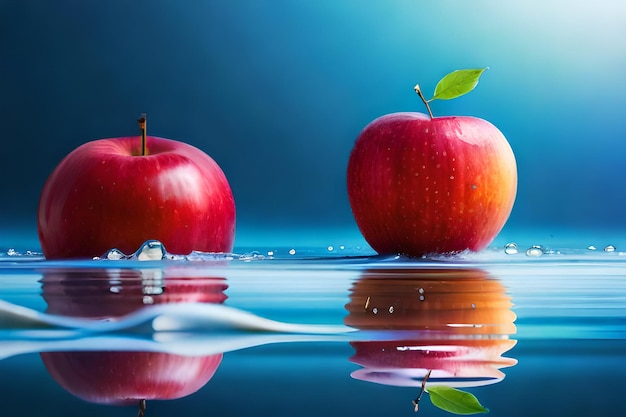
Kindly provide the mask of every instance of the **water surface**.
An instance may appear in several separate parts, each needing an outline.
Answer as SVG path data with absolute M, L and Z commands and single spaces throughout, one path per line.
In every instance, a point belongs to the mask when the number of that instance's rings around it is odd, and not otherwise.
M 36 254 L 3 254 L 0 258 L 0 378 L 2 416 L 59 415 L 125 416 L 137 414 L 137 396 L 149 396 L 145 415 L 303 415 L 414 415 L 412 401 L 417 395 L 426 372 L 432 371 L 426 386 L 445 385 L 472 392 L 493 415 L 514 416 L 597 415 L 622 416 L 622 391 L 626 384 L 626 258 L 622 252 L 580 250 L 544 252 L 539 256 L 528 256 L 523 249 L 509 256 L 500 249 L 448 258 L 411 259 L 374 256 L 354 250 L 345 253 L 300 249 L 291 256 L 288 249 L 227 256 L 143 262 L 135 260 L 46 261 Z M 419 415 L 451 415 L 431 405 L 426 393 L 420 404 Z M 122 405 L 101 404 L 109 402 L 126 402 Z

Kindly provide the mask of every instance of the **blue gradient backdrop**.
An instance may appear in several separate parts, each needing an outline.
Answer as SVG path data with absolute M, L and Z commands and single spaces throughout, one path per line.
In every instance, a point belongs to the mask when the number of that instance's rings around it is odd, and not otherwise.
M 0 0 L 0 247 L 9 247 L 23 240 L 36 242 L 36 211 L 40 191 L 48 174 L 67 153 L 86 140 L 135 134 L 138 114 L 148 113 L 150 134 L 186 141 L 208 152 L 222 166 L 232 185 L 238 208 L 238 245 L 273 242 L 279 239 L 295 242 L 358 236 L 346 196 L 345 171 L 350 150 L 359 131 L 376 116 L 395 111 L 425 110 L 411 88 L 417 83 L 430 92 L 440 77 L 453 69 L 489 66 L 475 92 L 456 100 L 432 103 L 437 115 L 466 114 L 488 119 L 504 132 L 517 155 L 519 175 L 518 199 L 505 232 L 506 238 L 528 229 L 593 233 L 625 231 L 626 132 L 626 5 L 620 1 L 383 1 L 341 0 L 88 1 Z

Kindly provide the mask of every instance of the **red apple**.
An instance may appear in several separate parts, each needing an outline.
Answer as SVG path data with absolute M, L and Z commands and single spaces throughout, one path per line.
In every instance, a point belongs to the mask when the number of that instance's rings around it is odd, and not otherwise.
M 492 124 L 482 119 L 462 116 L 434 117 L 419 113 L 402 112 L 385 115 L 376 119 L 366 126 L 357 139 L 350 156 L 347 172 L 348 195 L 355 220 L 366 241 L 380 254 L 392 254 L 399 253 L 417 257 L 432 253 L 453 253 L 467 250 L 478 251 L 488 246 L 503 227 L 511 212 L 516 195 L 517 179 L 516 162 L 511 148 L 502 133 Z
M 121 405 L 136 404 L 141 400 L 181 398 L 197 391 L 209 381 L 216 371 L 222 359 L 222 354 L 205 356 L 191 356 L 157 352 L 134 351 L 130 345 L 129 351 L 86 351 L 42 352 L 41 357 L 49 373 L 65 390 L 84 400 L 96 403 Z M 60 270 L 47 273 L 43 280 L 43 296 L 48 305 L 48 313 L 96 319 L 115 318 L 129 313 L 146 305 L 182 302 L 197 302 L 222 303 L 226 297 L 223 292 L 227 287 L 223 278 L 179 276 L 179 271 L 166 271 L 164 276 L 162 269 L 128 270 L 119 271 L 94 269 L 83 270 L 75 269 L 66 271 Z
M 210 252 L 231 252 L 233 247 L 235 224 L 235 204 L 229 184 L 223 172 L 215 161 L 201 150 L 182 142 L 146 136 L 144 152 L 140 136 L 97 140 L 83 144 L 66 156 L 51 174 L 44 186 L 40 200 L 38 216 L 39 237 L 45 258 L 89 258 L 102 255 L 107 249 L 116 248 L 127 254 L 135 252 L 143 242 L 154 239 L 161 241 L 170 253 L 186 254 L 194 250 Z
M 396 269 L 366 271 L 354 285 L 346 308 L 349 313 L 344 322 L 348 325 L 363 330 L 387 332 L 383 340 L 362 340 L 350 342 L 356 353 L 350 360 L 364 367 L 351 374 L 355 378 L 388 385 L 405 386 L 419 386 L 428 370 L 433 371 L 429 380 L 433 384 L 443 379 L 448 386 L 472 386 L 497 382 L 505 376 L 499 368 L 514 365 L 517 361 L 501 356 L 517 343 L 508 337 L 516 332 L 511 300 L 502 284 L 480 269 L 460 269 L 400 270 Z
M 80 351 L 78 352 L 49 352 L 40 354 L 48 371 L 57 383 L 73 395 L 87 402 L 114 405 L 135 405 L 141 400 L 168 400 L 181 398 L 193 394 L 205 385 L 215 373 L 222 359 L 222 354 L 203 357 L 186 356 L 157 352 L 138 352 Z

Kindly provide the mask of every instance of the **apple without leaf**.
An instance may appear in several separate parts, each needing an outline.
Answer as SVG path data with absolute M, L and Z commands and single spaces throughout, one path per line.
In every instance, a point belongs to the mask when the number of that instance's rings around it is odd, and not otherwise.
M 221 362 L 222 354 L 203 356 L 191 356 L 157 352 L 134 351 L 131 345 L 128 351 L 73 351 L 41 352 L 41 357 L 49 373 L 64 389 L 79 398 L 92 403 L 119 405 L 133 405 L 144 400 L 181 398 L 197 391 L 211 379 Z M 225 279 L 199 276 L 185 276 L 177 271 L 154 269 L 139 270 L 74 269 L 48 272 L 43 279 L 43 296 L 48 305 L 47 313 L 95 319 L 111 319 L 128 314 L 146 305 L 183 302 L 222 303 L 226 298 L 224 291 L 227 287 Z
M 81 145 L 65 157 L 52 173 L 45 184 L 40 199 L 38 215 L 38 232 L 44 255 L 49 259 L 68 258 L 89 258 L 102 255 L 107 249 L 116 248 L 127 254 L 135 252 L 143 242 L 154 239 L 162 242 L 170 253 L 187 254 L 193 250 L 212 252 L 231 252 L 233 247 L 235 227 L 235 204 L 229 184 L 223 172 L 213 159 L 197 148 L 182 142 L 145 135 L 145 118 L 140 120 L 142 137 L 127 137 L 95 140 Z
M 359 340 L 350 343 L 355 351 L 351 361 L 364 367 L 350 374 L 354 378 L 382 384 L 400 386 L 419 386 L 429 369 L 431 373 L 430 385 L 473 386 L 495 383 L 505 378 L 500 368 L 516 365 L 517 361 L 502 356 L 517 343 L 508 336 L 516 333 L 515 314 L 511 309 L 513 305 L 505 287 L 482 270 L 466 268 L 442 269 L 379 269 L 365 271 L 351 289 L 350 302 L 345 306 L 349 313 L 344 323 L 360 330 L 398 332 L 397 340 Z
M 433 117 L 428 102 L 433 100 L 454 98 L 473 89 L 484 69 L 454 71 L 440 81 L 431 100 L 426 100 L 417 85 L 415 89 L 426 105 L 429 114 L 406 112 L 388 114 L 371 121 L 359 135 L 350 156 L 347 171 L 347 185 L 350 204 L 357 224 L 367 242 L 380 254 L 402 254 L 418 257 L 433 253 L 454 253 L 466 250 L 478 251 L 488 246 L 503 227 L 511 212 L 516 195 L 517 173 L 514 154 L 503 134 L 492 124 L 482 119 L 466 116 Z

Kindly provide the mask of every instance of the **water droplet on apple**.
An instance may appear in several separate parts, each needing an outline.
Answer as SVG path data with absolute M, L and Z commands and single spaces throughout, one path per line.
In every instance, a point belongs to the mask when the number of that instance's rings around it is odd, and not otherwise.
M 420 295 L 419 299 L 420 301 L 424 301 L 425 299 L 424 295 Z
M 509 243 L 507 243 L 504 248 L 504 252 L 509 255 L 517 254 L 519 252 L 517 243 L 511 242 Z
M 390 306 L 388 311 L 389 311 L 390 314 L 393 314 L 394 312 L 394 307 L 392 306 Z
M 526 254 L 527 256 L 536 257 L 543 255 L 544 251 L 543 247 L 539 245 L 534 245 L 527 249 Z
M 121 292 L 122 288 L 121 286 L 113 286 L 108 290 L 112 293 L 119 294 Z
M 372 310 L 373 314 L 375 314 L 375 316 L 378 312 L 378 310 L 375 306 Z
M 473 302 L 471 305 L 472 310 L 473 309 L 477 308 L 476 307 L 476 306 Z
M 607 245 L 604 249 L 605 252 L 615 252 L 616 249 L 614 245 Z

